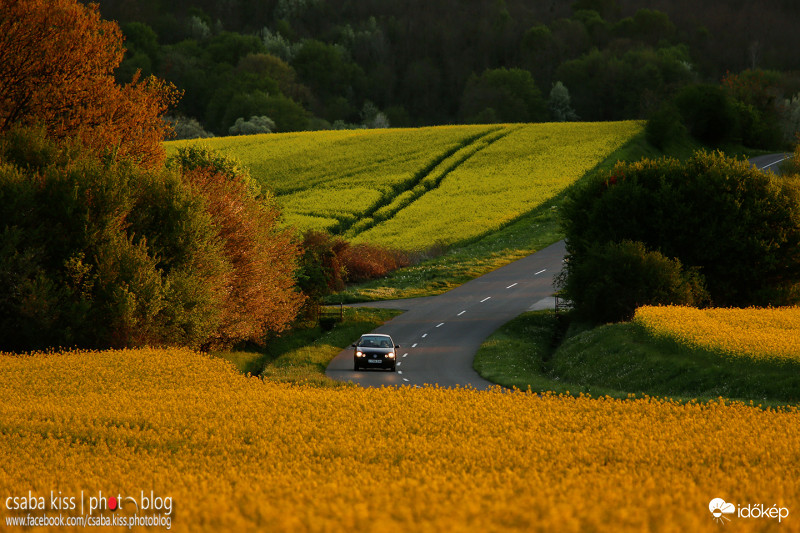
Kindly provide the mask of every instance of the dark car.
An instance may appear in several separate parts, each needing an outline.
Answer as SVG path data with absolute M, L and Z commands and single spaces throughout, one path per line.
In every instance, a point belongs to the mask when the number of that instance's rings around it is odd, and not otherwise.
M 401 347 L 395 344 L 389 335 L 379 334 L 368 334 L 362 336 L 357 343 L 351 345 L 354 349 L 354 369 L 358 370 L 361 368 L 387 368 L 395 372 L 397 355 L 396 349 Z

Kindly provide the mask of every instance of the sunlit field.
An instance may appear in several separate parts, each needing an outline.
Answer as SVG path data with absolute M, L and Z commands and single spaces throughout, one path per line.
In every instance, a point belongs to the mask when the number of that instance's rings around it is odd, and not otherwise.
M 185 350 L 149 350 L 88 352 L 27 356 L 1 356 L 0 493 L 13 496 L 44 495 L 60 491 L 62 495 L 147 495 L 170 498 L 172 531 L 609 531 L 720 531 L 708 504 L 716 497 L 739 506 L 754 504 L 789 508 L 790 516 L 781 519 L 730 517 L 736 531 L 797 531 L 794 504 L 800 496 L 800 416 L 795 408 L 774 411 L 734 403 L 682 404 L 658 400 L 620 400 L 437 388 L 365 389 L 281 385 L 239 375 L 230 364 Z M 118 511 L 98 510 L 95 515 L 125 517 L 133 512 L 127 505 Z M 4 518 L 29 513 L 4 511 Z
M 750 358 L 800 361 L 800 307 L 731 309 L 719 308 L 702 310 L 690 307 L 674 306 L 657 307 L 647 306 L 637 309 L 634 321 L 642 325 L 653 334 L 672 338 L 680 342 L 721 352 L 733 356 Z
M 167 144 L 169 153 L 191 143 L 199 143 L 234 156 L 251 169 L 253 176 L 276 193 L 287 223 L 301 229 L 333 230 L 357 242 L 367 242 L 409 250 L 426 248 L 436 244 L 454 244 L 486 234 L 547 202 L 643 129 L 639 121 L 608 123 L 564 123 L 488 126 L 455 126 L 409 129 L 336 131 L 278 134 L 172 142 Z

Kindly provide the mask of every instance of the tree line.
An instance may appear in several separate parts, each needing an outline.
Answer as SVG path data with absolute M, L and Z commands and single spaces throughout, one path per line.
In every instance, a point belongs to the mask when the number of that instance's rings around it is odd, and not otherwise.
M 212 348 L 248 341 L 262 342 L 265 336 L 289 327 L 307 297 L 295 287 L 300 250 L 294 234 L 279 227 L 277 203 L 236 162 L 201 149 L 188 149 L 166 161 L 162 140 L 169 127 L 162 116 L 180 94 L 172 84 L 153 77 L 135 77 L 126 84 L 117 84 L 113 74 L 123 57 L 122 35 L 115 23 L 102 20 L 95 6 L 85 6 L 73 0 L 9 0 L 0 4 L 0 286 L 0 350 L 20 351 L 53 347 L 128 347 L 146 345 L 183 345 Z
M 125 83 L 138 69 L 172 82 L 185 92 L 177 111 L 194 126 L 186 134 L 229 134 L 239 118 L 268 117 L 278 131 L 335 127 L 555 120 L 565 119 L 606 120 L 652 117 L 685 86 L 700 83 L 719 85 L 727 72 L 764 72 L 769 79 L 772 108 L 779 108 L 800 92 L 795 32 L 786 25 L 798 15 L 797 5 L 777 0 L 762 2 L 710 2 L 687 9 L 684 0 L 658 2 L 664 11 L 646 7 L 656 2 L 589 0 L 547 2 L 455 0 L 385 2 L 330 0 L 225 1 L 132 2 L 100 1 L 103 14 L 120 21 L 128 50 L 116 77 Z
M 124 55 L 123 36 L 117 23 L 102 19 L 96 5 L 85 5 L 73 0 L 10 0 L 0 3 L 0 351 L 28 351 L 57 347 L 120 348 L 147 345 L 179 345 L 212 350 L 248 341 L 259 344 L 292 326 L 321 296 L 348 281 L 375 277 L 408 262 L 402 254 L 312 233 L 303 238 L 281 225 L 277 202 L 234 159 L 200 148 L 188 148 L 167 159 L 162 141 L 172 127 L 163 117 L 179 100 L 182 91 L 170 82 L 140 72 L 121 84 L 115 78 Z M 241 121 L 237 127 L 275 127 L 271 120 Z

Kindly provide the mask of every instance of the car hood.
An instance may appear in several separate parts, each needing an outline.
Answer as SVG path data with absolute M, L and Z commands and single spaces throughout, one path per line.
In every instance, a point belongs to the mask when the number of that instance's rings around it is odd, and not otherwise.
M 379 354 L 383 355 L 394 351 L 393 348 L 366 347 L 357 347 L 356 350 L 360 351 L 365 354 Z

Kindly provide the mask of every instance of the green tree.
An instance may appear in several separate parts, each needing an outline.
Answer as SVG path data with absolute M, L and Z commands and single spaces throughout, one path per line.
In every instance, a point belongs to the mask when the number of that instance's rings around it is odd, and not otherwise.
M 224 130 L 225 126 L 232 127 L 238 117 L 267 116 L 274 120 L 276 132 L 298 131 L 306 129 L 310 114 L 298 104 L 290 99 L 280 94 L 274 96 L 262 91 L 254 91 L 246 93 L 235 93 L 223 102 L 224 109 L 218 125 L 219 130 Z
M 659 43 L 670 41 L 674 36 L 676 32 L 676 28 L 667 14 L 656 10 L 644 9 L 640 9 L 631 17 L 623 19 L 614 25 L 612 32 L 616 37 L 630 39 L 653 46 L 659 45 Z
M 694 75 L 687 61 L 686 51 L 679 47 L 657 50 L 639 47 L 619 54 L 609 49 L 601 51 L 596 49 L 579 58 L 565 62 L 556 71 L 557 78 L 570 88 L 572 103 L 578 115 L 587 120 L 615 120 L 634 117 L 647 117 L 662 102 L 670 99 L 677 88 L 693 81 Z
M 717 145 L 721 142 L 735 138 L 738 132 L 737 114 L 733 103 L 722 87 L 706 84 L 697 84 L 684 87 L 676 96 L 675 103 L 682 115 L 684 123 L 692 135 L 699 140 L 710 145 Z
M 468 82 L 461 100 L 461 115 L 466 122 L 473 122 L 478 115 L 488 109 L 492 109 L 498 121 L 503 122 L 531 122 L 545 120 L 547 116 L 546 104 L 530 72 L 520 69 L 501 69 L 485 70 L 480 77 L 473 77 Z
M 572 108 L 570 98 L 569 91 L 561 81 L 555 83 L 551 90 L 548 102 L 548 107 L 551 113 L 553 120 L 560 122 L 577 120 L 578 116 Z
M 241 59 L 251 54 L 263 53 L 265 51 L 263 43 L 258 37 L 250 35 L 244 35 L 232 32 L 224 32 L 211 38 L 206 46 L 206 52 L 214 63 L 223 63 L 233 66 L 237 65 Z
M 352 117 L 342 115 L 339 106 L 330 104 L 338 98 L 343 97 L 347 99 L 353 113 L 357 109 L 354 104 L 359 98 L 364 80 L 364 71 L 347 56 L 345 51 L 342 47 L 328 44 L 315 40 L 307 40 L 293 58 L 292 65 L 305 85 L 307 85 L 320 100 L 322 105 L 317 110 L 323 117 L 330 121 L 341 119 L 347 120 Z

